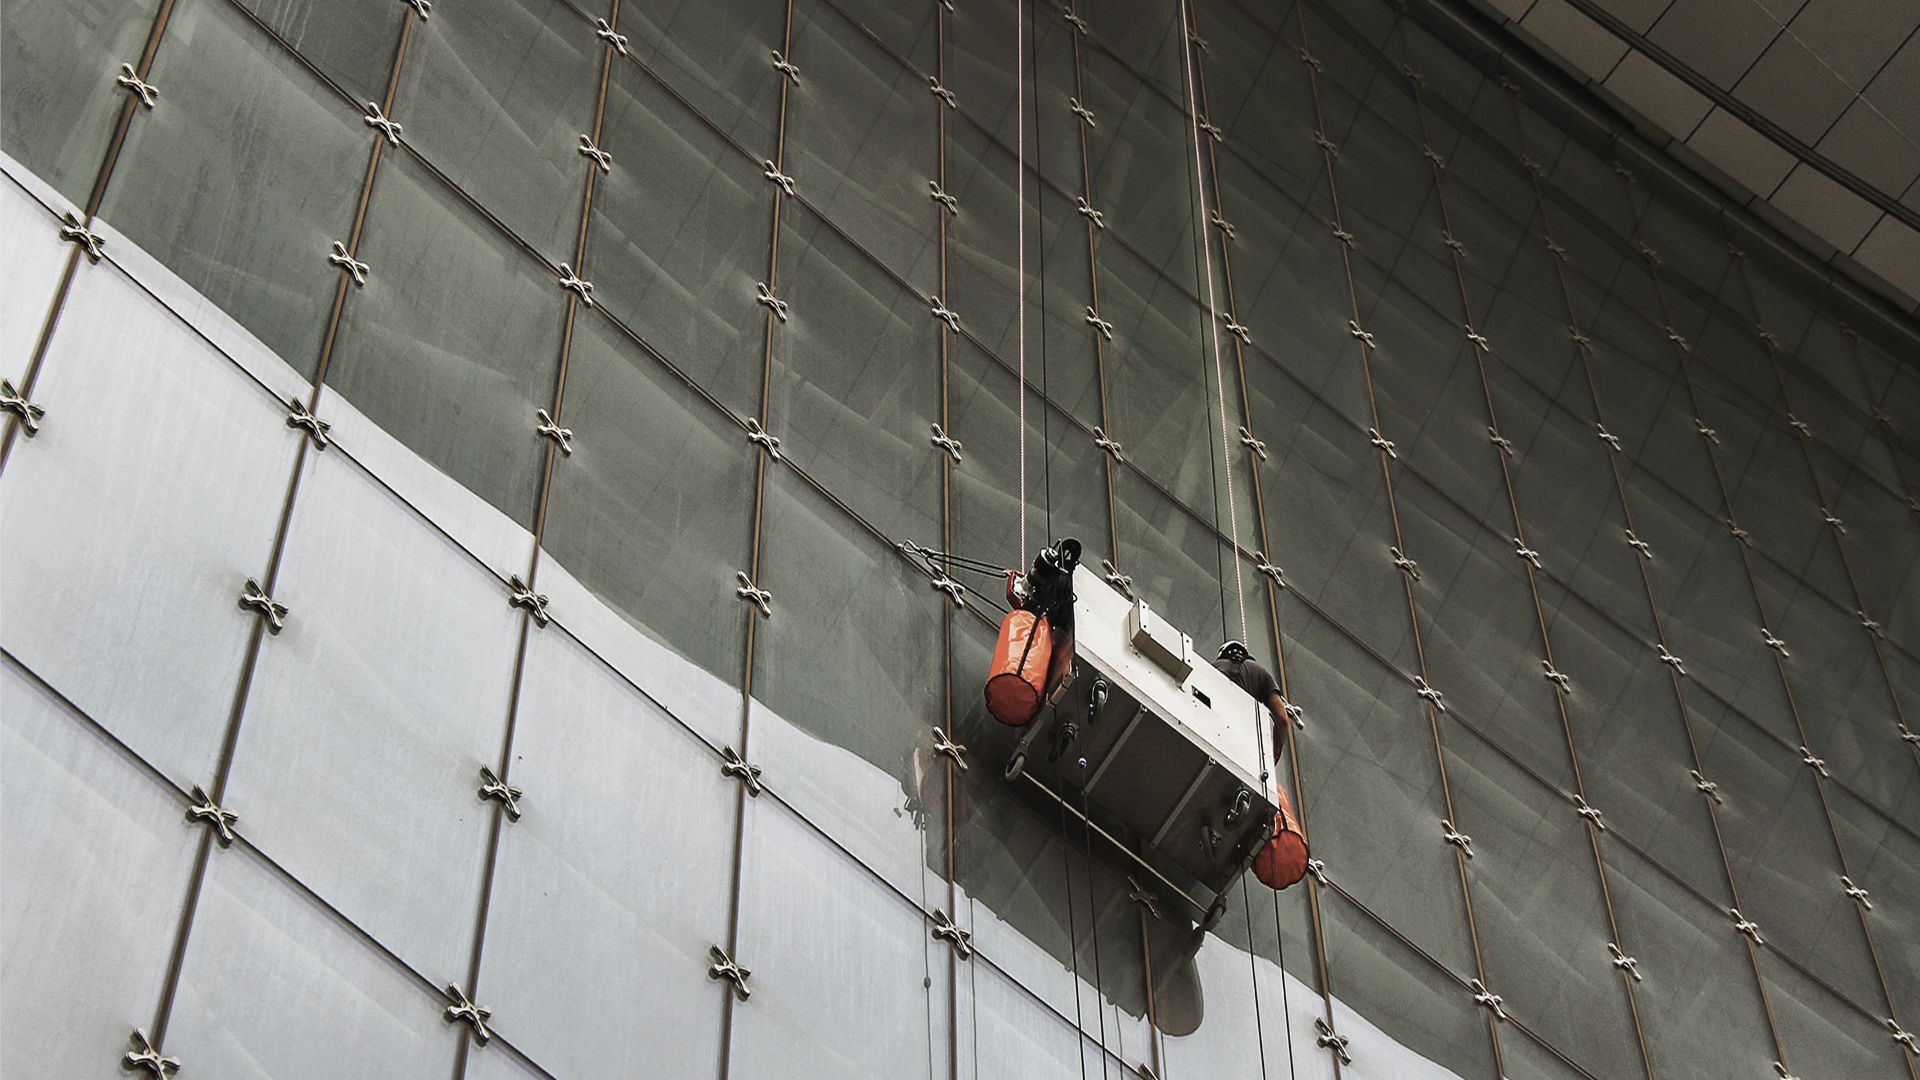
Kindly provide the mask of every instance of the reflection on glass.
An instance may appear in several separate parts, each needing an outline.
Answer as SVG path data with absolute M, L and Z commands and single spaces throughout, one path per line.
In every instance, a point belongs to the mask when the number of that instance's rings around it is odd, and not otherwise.
M 370 142 L 355 112 L 227 3 L 202 1 L 177 5 L 151 79 L 165 86 L 167 105 L 131 128 L 101 214 L 224 312 L 233 316 L 297 370 L 311 377 L 341 270 L 325 260 L 331 244 L 350 235 Z M 208 191 L 231 192 L 232 198 L 208 198 Z

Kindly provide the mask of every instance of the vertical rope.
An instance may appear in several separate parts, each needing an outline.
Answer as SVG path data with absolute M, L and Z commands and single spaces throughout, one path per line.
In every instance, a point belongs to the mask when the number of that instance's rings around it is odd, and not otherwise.
M 1230 533 L 1234 548 L 1234 576 L 1242 642 L 1248 637 L 1248 625 L 1239 555 L 1238 523 L 1230 436 L 1226 413 L 1225 384 L 1219 335 L 1219 315 L 1212 271 L 1208 208 L 1203 177 L 1198 107 L 1195 95 L 1190 22 L 1186 0 L 1181 0 L 1179 7 L 1185 81 L 1193 150 L 1198 208 L 1197 229 L 1201 232 L 1210 339 L 1214 364 L 1220 434 L 1228 493 Z
M 1230 535 L 1233 547 L 1234 584 L 1240 624 L 1240 641 L 1245 642 L 1249 636 L 1238 529 L 1237 507 L 1219 331 L 1219 318 L 1211 256 L 1210 220 L 1203 176 L 1204 170 L 1193 64 L 1193 34 L 1188 13 L 1188 0 L 1179 0 L 1181 43 L 1192 147 L 1197 211 L 1196 228 L 1201 233 L 1208 312 L 1209 337 L 1211 342 L 1220 436 L 1227 486 Z M 1257 758 L 1264 780 L 1270 773 L 1266 748 L 1264 725 L 1256 720 L 1255 727 Z
M 1017 226 L 1016 249 L 1017 276 L 1016 295 L 1018 382 L 1017 388 L 1018 488 L 1019 569 L 1024 572 L 1027 565 L 1026 379 L 1025 372 L 1026 327 L 1025 190 L 1025 92 L 1026 66 L 1025 51 L 1026 17 L 1024 0 L 1016 0 L 1016 218 Z

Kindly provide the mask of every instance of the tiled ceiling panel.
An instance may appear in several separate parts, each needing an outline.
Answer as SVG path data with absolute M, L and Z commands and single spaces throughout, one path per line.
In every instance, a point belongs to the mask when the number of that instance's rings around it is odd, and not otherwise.
M 1724 89 L 1732 88 L 1775 39 L 1780 27 L 1750 0 L 1677 0 L 1652 27 L 1648 38 Z
M 1920 231 L 1913 226 L 1920 217 L 1920 0 L 1428 0 L 1439 5 L 1467 3 L 1500 22 L 1529 50 L 1556 64 L 1632 117 L 1643 133 L 1769 218 L 1784 223 L 1818 258 L 1833 262 L 1907 310 L 1920 313 Z
M 1856 91 L 1864 88 L 1920 23 L 1920 3 L 1915 0 L 1810 0 L 1788 25 L 1788 29 L 1834 76 Z
M 1816 143 L 1846 108 L 1856 93 L 1825 67 L 1801 42 L 1786 33 L 1780 35 L 1734 88 L 1734 96 L 1783 127 L 1795 137 L 1810 144 Z

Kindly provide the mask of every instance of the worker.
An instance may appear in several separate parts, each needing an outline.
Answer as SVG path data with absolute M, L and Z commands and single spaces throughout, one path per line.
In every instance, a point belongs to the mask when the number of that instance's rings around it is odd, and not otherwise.
M 1273 675 L 1252 658 L 1244 642 L 1229 639 L 1218 650 L 1214 667 L 1236 683 L 1257 702 L 1270 710 L 1273 717 L 1273 753 L 1277 763 L 1284 742 L 1288 735 L 1286 704 Z
M 1064 538 L 1037 553 L 1030 572 L 1023 576 L 1007 570 L 1007 598 L 1010 605 L 1030 611 L 1046 619 L 1051 629 L 1053 648 L 1046 685 L 1049 696 L 1068 676 L 1072 667 L 1073 647 L 1073 577 L 1083 549 L 1077 538 Z

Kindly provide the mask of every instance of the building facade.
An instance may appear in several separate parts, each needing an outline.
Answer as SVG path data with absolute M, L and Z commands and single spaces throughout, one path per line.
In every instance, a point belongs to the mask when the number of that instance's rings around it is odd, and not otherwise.
M 1920 327 L 1814 263 L 1454 3 L 1082 0 L 1075 6 L 852 0 L 5 0 L 0 5 L 5 424 L 0 450 L 0 770 L 4 770 L 0 1039 L 21 1076 L 340 1077 L 1804 1077 L 1915 1077 L 1920 969 Z M 1205 647 L 1245 637 L 1297 710 L 1280 768 L 1312 840 L 1315 874 L 1282 894 L 1246 879 L 1211 932 L 1061 802 L 1001 775 L 1011 739 L 980 703 L 998 613 L 907 554 L 909 543 L 1009 565 L 1063 535 Z

